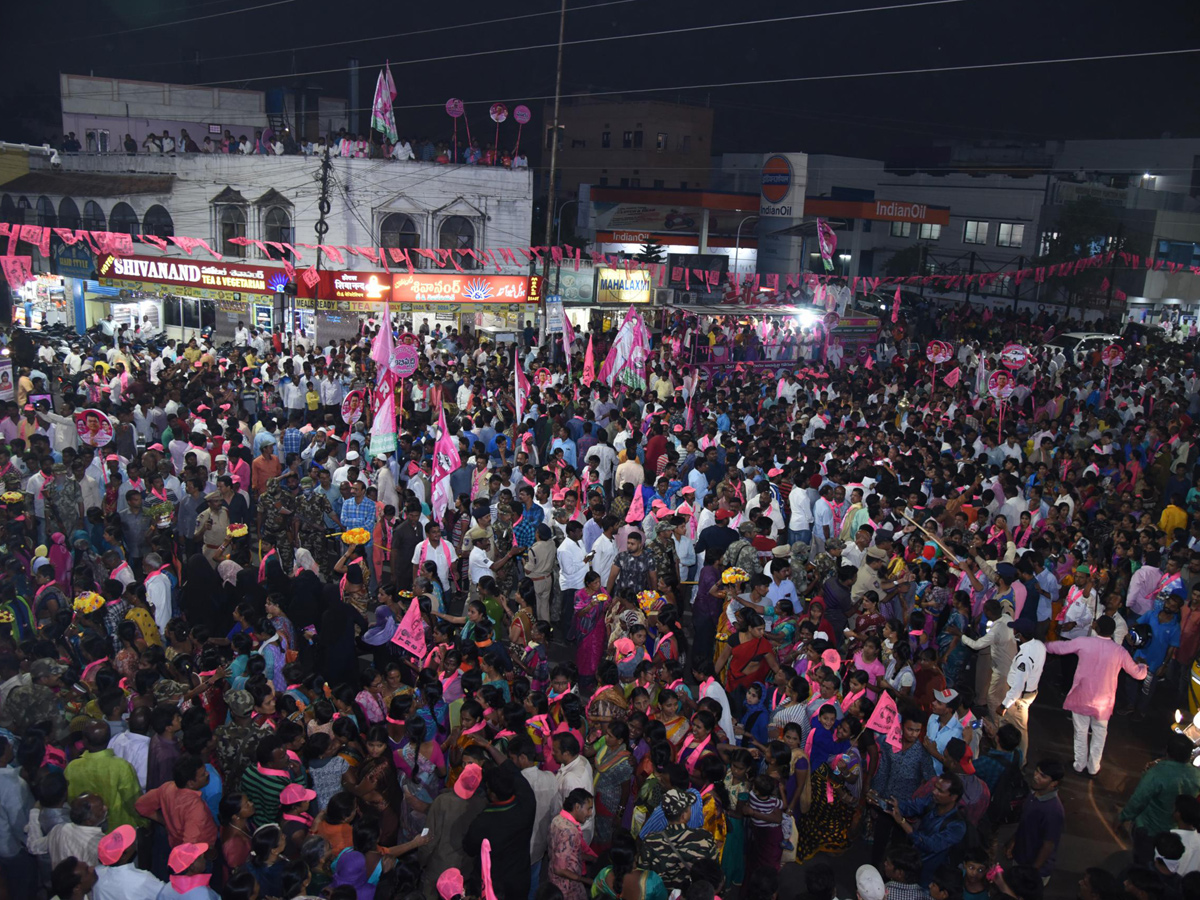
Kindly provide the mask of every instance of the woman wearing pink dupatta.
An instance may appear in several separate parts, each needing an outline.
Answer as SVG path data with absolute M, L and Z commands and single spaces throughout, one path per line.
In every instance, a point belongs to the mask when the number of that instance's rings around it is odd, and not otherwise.
M 581 682 L 589 686 L 594 683 L 599 664 L 603 660 L 607 643 L 607 631 L 605 616 L 608 598 L 600 589 L 600 576 L 590 571 L 585 578 L 585 587 L 576 592 L 573 630 L 578 641 L 576 663 Z
M 48 553 L 48 558 L 54 569 L 56 582 L 68 597 L 72 596 L 72 556 L 66 545 L 66 537 L 61 533 L 55 532 L 51 538 L 51 543 Z

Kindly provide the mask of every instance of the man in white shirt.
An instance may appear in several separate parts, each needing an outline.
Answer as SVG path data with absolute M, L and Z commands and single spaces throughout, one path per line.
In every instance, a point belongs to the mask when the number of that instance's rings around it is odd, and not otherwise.
M 1013 724 L 1021 734 L 1021 752 L 1023 760 L 1028 758 L 1028 708 L 1036 698 L 1047 654 L 1045 644 L 1033 637 L 1034 631 L 1032 623 L 1025 619 L 1010 621 L 1007 627 L 1012 629 L 1018 645 L 1018 650 L 1008 671 L 1007 678 L 1008 689 L 1001 707 L 994 710 L 1001 724 L 1006 723 Z M 990 720 L 984 723 L 985 730 L 993 739 L 997 728 Z
M 240 347 L 248 346 L 250 339 L 250 332 L 243 320 L 239 321 L 235 331 L 234 342 L 235 346 Z
M 137 854 L 137 833 L 131 825 L 123 825 L 114 829 L 102 838 L 98 846 L 98 857 L 101 864 L 95 869 L 96 881 L 91 893 L 92 900 L 155 900 L 166 885 L 151 873 L 137 867 L 134 860 Z
M 128 730 L 111 738 L 107 746 L 115 756 L 128 762 L 136 774 L 140 785 L 145 791 L 148 766 L 148 753 L 150 742 L 150 707 L 136 707 L 129 715 Z
M 1075 573 L 1075 585 L 1069 589 L 1060 614 L 1059 639 L 1068 640 L 1088 636 L 1090 632 L 1090 627 L 1097 614 L 1098 597 L 1091 585 L 1091 574 L 1086 566 L 1081 566 Z
M 790 511 L 788 526 L 788 537 L 789 543 L 799 543 L 811 544 L 812 537 L 813 513 L 807 489 L 798 478 L 788 496 Z
M 597 443 L 590 447 L 585 455 L 585 460 L 595 457 L 599 460 L 599 470 L 601 482 L 606 485 L 610 484 L 615 472 L 617 456 L 615 451 L 608 443 L 606 435 L 602 433 L 597 435 Z
M 1161 553 L 1157 550 L 1150 550 L 1145 553 L 1143 564 L 1131 577 L 1126 598 L 1127 607 L 1139 616 L 1150 610 L 1163 574 L 1161 570 Z
M 448 541 L 443 540 L 441 527 L 435 522 L 429 522 L 425 527 L 426 539 L 415 547 L 412 562 L 414 583 L 420 575 L 420 569 L 425 562 L 432 561 L 437 568 L 439 581 L 445 591 L 452 590 L 451 567 L 458 557 L 453 548 Z
M 41 808 L 40 804 L 30 811 L 27 826 L 26 849 L 34 856 L 48 855 L 52 868 L 71 856 L 92 866 L 98 863 L 98 846 L 104 834 L 101 824 L 107 816 L 107 809 L 103 799 L 99 795 L 84 793 L 76 797 L 70 808 L 70 821 L 55 825 L 47 834 L 43 834 L 40 819 Z
M 813 519 L 814 528 L 813 533 L 812 554 L 814 558 L 824 551 L 826 541 L 837 536 L 833 532 L 833 509 L 831 503 L 833 495 L 833 488 L 827 484 L 820 487 L 819 498 L 814 506 Z
M 601 576 L 602 580 L 607 579 L 618 552 L 617 544 L 614 537 L 620 524 L 614 515 L 606 515 L 601 522 L 603 530 L 593 543 L 589 565 L 591 570 Z
M 559 568 L 559 586 L 561 591 L 558 603 L 551 602 L 551 625 L 558 626 L 561 622 L 562 634 L 566 635 L 573 617 L 575 594 L 584 587 L 584 582 L 590 560 L 595 558 L 595 554 L 586 554 L 582 542 L 583 525 L 579 522 L 573 520 L 566 523 L 566 537 L 558 548 L 557 553 Z
M 147 602 L 151 609 L 157 626 L 161 634 L 167 634 L 166 628 L 172 617 L 171 596 L 171 583 L 160 556 L 156 553 L 148 553 L 143 560 L 144 570 L 147 574 L 145 585 Z
M 528 736 L 522 735 L 512 739 L 509 744 L 510 755 L 533 791 L 536 807 L 530 845 L 531 873 L 531 884 L 538 884 L 542 862 L 548 848 L 549 823 L 561 810 L 561 801 L 556 775 L 540 768 L 541 756 Z
M 383 454 L 377 454 L 373 462 L 376 475 L 377 500 L 380 505 L 380 509 L 389 505 L 398 512 L 400 511 L 398 494 L 394 478 L 388 464 L 388 457 Z
M 408 161 L 413 160 L 415 156 L 410 144 L 407 140 L 400 139 L 395 145 L 392 152 L 392 158 L 398 161 Z
M 560 806 L 567 796 L 576 788 L 581 788 L 591 793 L 595 791 L 593 770 L 587 759 L 580 755 L 580 747 L 577 738 L 568 732 L 554 735 L 551 754 L 560 767 L 555 774 Z M 594 830 L 594 819 L 590 819 L 582 826 L 582 834 L 584 841 L 590 843 Z

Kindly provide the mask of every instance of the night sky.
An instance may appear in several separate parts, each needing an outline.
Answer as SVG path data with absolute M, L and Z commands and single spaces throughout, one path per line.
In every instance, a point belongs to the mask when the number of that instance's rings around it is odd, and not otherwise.
M 339 4 L 312 0 L 137 0 L 61 0 L 55 3 L 7 3 L 1 103 L 7 140 L 39 140 L 56 130 L 58 71 L 264 89 L 308 80 L 336 97 L 347 94 L 347 73 L 302 74 L 344 68 L 352 55 L 363 65 L 359 106 L 368 107 L 378 66 L 389 57 L 399 91 L 397 115 L 401 134 L 449 134 L 449 121 L 441 107 L 451 95 L 465 100 L 476 132 L 488 132 L 487 104 L 527 102 L 537 116 L 544 96 L 554 93 L 554 47 L 506 52 L 497 49 L 555 43 L 558 0 L 525 0 L 504 4 L 464 0 L 411 4 L 365 0 Z M 615 91 L 1200 47 L 1200 20 L 1193 0 L 1163 0 L 1153 3 L 1022 0 L 1006 3 L 972 0 L 742 27 L 728 26 L 735 21 L 874 7 L 881 1 L 715 3 L 709 0 L 569 0 L 567 41 L 593 41 L 566 47 L 563 93 Z M 706 103 L 716 108 L 715 152 L 790 150 L 886 157 L 949 140 L 1152 137 L 1200 135 L 1200 107 L 1190 99 L 1200 75 L 1200 54 L 993 70 L 664 91 L 639 95 Z M 719 29 L 604 41 L 594 39 L 718 24 Z M 531 13 L 551 14 L 491 25 L 453 26 Z M 465 52 L 466 58 L 411 63 Z M 166 27 L 147 26 L 213 16 Z

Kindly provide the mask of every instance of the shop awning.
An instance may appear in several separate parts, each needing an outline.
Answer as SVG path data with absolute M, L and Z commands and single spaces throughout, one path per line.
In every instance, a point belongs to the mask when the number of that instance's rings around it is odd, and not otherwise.
M 24 174 L 0 186 L 0 191 L 11 193 L 64 196 L 114 197 L 138 194 L 166 195 L 172 191 L 175 175 L 122 175 L 76 172 L 38 171 Z

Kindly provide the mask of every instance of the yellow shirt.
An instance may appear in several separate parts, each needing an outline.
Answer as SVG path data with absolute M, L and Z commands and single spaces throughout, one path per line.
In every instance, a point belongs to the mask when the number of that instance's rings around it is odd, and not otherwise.
M 194 363 L 201 358 L 201 350 L 197 347 L 188 347 L 183 353 L 184 358 L 190 363 Z
M 1169 538 L 1173 538 L 1175 529 L 1179 528 L 1186 529 L 1188 524 L 1188 517 L 1186 511 L 1180 507 L 1174 504 L 1170 504 L 1164 510 L 1160 518 L 1159 528 L 1167 534 Z
M 306 399 L 307 409 L 310 411 L 316 411 L 319 409 L 320 401 L 319 394 L 313 390 L 306 393 Z

